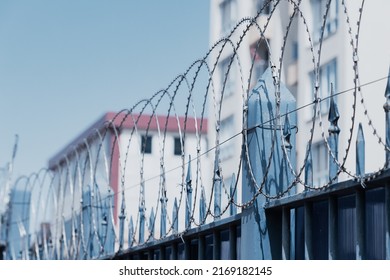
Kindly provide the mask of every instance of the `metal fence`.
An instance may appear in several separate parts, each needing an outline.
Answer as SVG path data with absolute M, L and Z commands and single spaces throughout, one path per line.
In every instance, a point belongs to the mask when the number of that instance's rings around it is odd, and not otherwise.
M 390 153 L 390 79 L 385 90 L 385 109 L 386 136 L 381 137 L 366 107 L 362 92 L 367 84 L 362 84 L 359 77 L 358 40 L 364 1 L 356 15 L 358 29 L 352 32 L 350 14 L 344 1 L 325 1 L 322 23 L 318 38 L 312 36 L 300 1 L 265 1 L 255 17 L 241 19 L 228 35 L 213 45 L 206 55 L 192 64 L 183 74 L 176 77 L 168 87 L 137 103 L 131 108 L 101 119 L 88 132 L 58 155 L 49 167 L 34 174 L 17 178 L 5 192 L 2 200 L 6 208 L 1 219 L 0 257 L 8 259 L 390 259 L 389 171 Z M 350 38 L 353 89 L 335 92 L 331 85 L 320 85 L 322 43 L 330 27 L 328 15 L 333 3 L 338 3 L 345 18 Z M 289 50 L 289 36 L 297 20 L 304 27 L 310 57 L 313 63 L 313 101 L 296 104 L 297 93 L 292 94 L 283 82 L 284 56 Z M 273 52 L 264 34 L 282 5 L 290 6 L 291 12 L 283 21 L 286 25 L 281 41 L 281 51 L 276 62 L 269 58 L 267 70 L 253 80 L 258 48 L 263 47 L 269 55 Z M 385 152 L 385 165 L 375 172 L 365 171 L 365 143 L 363 127 L 356 122 L 358 103 L 363 107 L 362 115 Z M 223 116 L 224 109 L 232 105 L 228 100 L 228 86 L 233 67 L 241 84 L 238 90 L 242 103 L 237 109 L 242 117 L 242 125 L 237 132 Z M 313 161 L 313 139 L 319 133 L 326 148 L 327 163 L 327 180 L 320 184 L 313 182 L 314 167 L 318 167 Z M 338 122 L 344 111 L 338 109 L 337 97 L 351 92 L 352 115 L 348 131 L 343 131 Z M 240 48 L 253 32 L 259 36 L 248 69 L 243 66 Z M 303 132 L 298 125 L 300 114 L 306 108 L 310 108 L 311 116 L 307 141 L 298 143 L 297 138 Z M 347 144 L 345 154 L 339 158 L 339 137 L 344 132 Z M 175 138 L 175 158 L 168 155 L 170 136 Z M 346 163 L 355 146 L 356 170 Z M 234 173 L 224 172 L 232 166 L 223 163 L 232 156 Z M 231 49 L 227 65 L 221 60 L 227 48 Z M 157 149 L 157 161 L 151 161 L 151 149 Z M 302 166 L 297 165 L 297 153 L 304 155 Z M 327 122 L 322 119 L 324 107 L 329 109 Z M 325 88 L 329 89 L 327 98 L 319 94 Z M 157 145 L 152 146 L 151 136 L 157 138 Z M 216 70 L 221 63 L 225 72 Z M 159 108 L 165 108 L 163 115 L 159 115 Z M 338 183 L 342 174 L 347 179 Z M 199 108 L 195 99 L 201 100 Z M 356 145 L 351 142 L 356 135 Z

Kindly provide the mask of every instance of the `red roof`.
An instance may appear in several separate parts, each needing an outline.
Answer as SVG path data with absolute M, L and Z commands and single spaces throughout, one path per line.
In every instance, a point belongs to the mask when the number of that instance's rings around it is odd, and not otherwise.
M 114 125 L 116 129 L 131 129 L 135 127 L 135 123 L 138 131 L 146 131 L 149 127 L 149 131 L 158 131 L 158 126 L 162 134 L 165 130 L 165 127 L 167 132 L 179 132 L 179 126 L 182 133 L 186 132 L 186 134 L 195 134 L 197 130 L 199 134 L 207 134 L 207 118 L 202 119 L 190 117 L 186 118 L 182 116 L 171 116 L 138 114 L 127 114 L 124 112 L 117 113 L 111 112 L 107 112 L 90 127 L 63 149 L 49 160 L 49 168 L 52 169 L 63 160 L 65 156 L 71 156 L 76 148 L 83 148 L 87 139 L 89 141 L 97 136 L 96 131 L 104 132 L 105 129 Z

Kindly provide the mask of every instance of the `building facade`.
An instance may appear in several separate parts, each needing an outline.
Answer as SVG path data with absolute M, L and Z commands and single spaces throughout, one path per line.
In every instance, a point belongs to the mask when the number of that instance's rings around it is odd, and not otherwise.
M 213 79 L 214 93 L 209 111 L 209 142 L 216 145 L 220 143 L 218 159 L 223 176 L 225 189 L 227 189 L 235 175 L 241 172 L 237 170 L 242 150 L 242 142 L 241 131 L 246 126 L 243 113 L 251 91 L 266 70 L 272 64 L 279 68 L 279 57 L 283 44 L 284 26 L 288 24 L 294 9 L 287 3 L 281 3 L 274 9 L 273 1 L 255 0 L 248 1 L 244 0 L 211 0 L 210 5 L 210 45 L 213 46 L 218 41 L 216 51 L 211 52 L 209 60 L 211 64 L 216 64 Z M 293 21 L 284 51 L 283 69 L 281 67 L 281 74 L 284 83 L 288 85 L 291 92 L 296 96 L 297 82 L 297 76 L 295 72 L 297 65 L 297 26 Z M 237 186 L 237 201 L 241 204 L 241 181 L 239 180 Z M 219 140 L 216 134 L 219 130 Z M 238 134 L 238 137 L 231 137 Z
M 312 0 L 302 2 L 300 9 L 305 16 L 310 33 L 306 32 L 306 27 L 300 19 L 298 26 L 298 51 L 299 57 L 297 65 L 297 106 L 301 107 L 314 101 L 317 86 L 317 97 L 322 100 L 315 116 L 316 121 L 312 147 L 314 174 L 314 183 L 318 186 L 325 184 L 329 181 L 327 169 L 329 159 L 328 150 L 321 132 L 329 133 L 327 128 L 331 88 L 336 95 L 334 98 L 341 113 L 338 122 L 340 129 L 340 143 L 338 159 L 350 173 L 355 173 L 355 163 L 356 154 L 354 150 L 348 151 L 348 157 L 344 160 L 349 145 L 349 140 L 354 143 L 357 136 L 349 130 L 356 132 L 360 122 L 363 127 L 366 144 L 373 151 L 366 154 L 366 173 L 373 172 L 384 166 L 385 156 L 378 157 L 377 154 L 383 154 L 384 146 L 377 141 L 385 135 L 384 111 L 377 110 L 386 102 L 382 92 L 386 85 L 386 79 L 367 86 L 365 84 L 387 76 L 390 63 L 389 49 L 390 41 L 387 37 L 382 35 L 386 33 L 386 25 L 382 22 L 390 8 L 388 1 L 368 1 L 362 7 L 362 1 L 350 1 L 332 0 L 327 7 L 327 1 Z M 298 115 L 300 131 L 297 135 L 297 143 L 306 143 L 309 138 L 310 127 L 313 119 L 313 106 L 302 110 Z M 297 147 L 298 164 L 303 164 L 306 147 Z M 347 179 L 349 175 L 345 173 L 340 176 L 339 180 Z M 324 24 L 323 15 L 327 12 L 327 18 Z M 362 9 L 362 16 L 360 17 L 359 9 Z M 311 35 L 311 44 L 307 36 Z M 321 119 L 324 126 L 320 126 Z M 315 66 L 312 60 L 314 56 Z
M 349 178 L 348 173 L 355 173 L 355 151 L 350 149 L 350 143 L 356 141 L 354 134 L 361 122 L 363 126 L 367 144 L 376 151 L 367 155 L 366 172 L 374 172 L 383 166 L 385 158 L 375 156 L 383 151 L 384 145 L 378 143 L 384 136 L 384 113 L 374 109 L 386 101 L 381 94 L 371 97 L 370 92 L 382 93 L 386 82 L 382 80 L 366 87 L 359 86 L 384 77 L 388 74 L 390 41 L 386 36 L 386 26 L 383 21 L 389 8 L 387 1 L 364 2 L 363 8 L 361 1 L 319 0 L 301 1 L 298 8 L 296 1 L 236 0 L 210 0 L 210 45 L 221 40 L 219 51 L 211 54 L 210 61 L 217 64 L 213 78 L 215 89 L 215 104 L 209 117 L 209 125 L 219 124 L 221 142 L 244 129 L 243 119 L 244 105 L 255 83 L 261 76 L 266 68 L 273 66 L 281 80 L 295 96 L 298 110 L 297 127 L 296 167 L 297 171 L 303 170 L 308 154 L 307 142 L 312 144 L 310 149 L 313 162 L 313 183 L 316 188 L 332 183 L 329 177 L 328 164 L 330 159 L 328 137 L 328 117 L 330 98 L 333 86 L 334 98 L 342 114 L 339 120 L 340 132 L 340 152 L 338 156 L 339 165 L 347 171 L 342 173 L 339 179 L 343 180 Z M 241 140 L 237 137 L 221 145 L 219 158 L 226 178 L 235 171 L 241 151 Z M 216 142 L 214 130 L 209 130 L 210 143 Z M 356 96 L 355 102 L 351 102 L 350 95 Z M 359 10 L 363 10 L 361 19 Z
M 52 230 L 54 237 L 67 231 L 68 239 L 73 235 L 76 228 L 82 236 L 85 244 L 93 243 L 93 250 L 86 252 L 90 256 L 99 256 L 99 246 L 103 246 L 106 252 L 112 252 L 120 246 L 124 248 L 168 235 L 186 228 L 184 216 L 187 206 L 187 193 L 186 178 L 189 164 L 193 175 L 193 196 L 201 197 L 201 192 L 210 193 L 211 185 L 207 182 L 206 171 L 209 169 L 207 155 L 202 155 L 207 149 L 207 120 L 174 116 L 146 115 L 119 113 L 107 113 L 75 140 L 56 155 L 49 162 L 49 167 L 56 175 L 54 179 L 59 187 L 56 191 L 62 213 L 56 214 L 65 217 L 63 225 L 64 229 L 59 228 Z M 161 229 L 162 211 L 165 211 L 165 217 L 170 216 L 176 206 L 178 221 L 168 219 L 165 229 Z M 198 201 L 193 213 L 199 213 Z M 115 244 L 115 248 L 108 248 L 105 244 Z M 80 233 L 80 224 L 83 224 L 83 233 Z M 197 214 L 193 221 L 200 222 Z M 105 222 L 103 226 L 100 221 L 102 218 Z

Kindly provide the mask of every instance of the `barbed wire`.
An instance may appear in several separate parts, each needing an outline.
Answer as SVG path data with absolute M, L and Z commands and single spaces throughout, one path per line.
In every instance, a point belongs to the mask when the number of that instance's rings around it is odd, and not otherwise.
M 227 211 L 233 207 L 241 210 L 250 207 L 260 195 L 268 200 L 277 199 L 289 195 L 299 183 L 305 190 L 320 190 L 328 188 L 342 173 L 362 183 L 372 180 L 387 168 L 386 164 L 378 170 L 362 176 L 348 169 L 346 163 L 350 152 L 356 119 L 357 97 L 359 93 L 364 115 L 375 136 L 386 151 L 390 151 L 375 127 L 367 109 L 362 91 L 364 87 L 390 78 L 386 76 L 361 84 L 359 72 L 358 46 L 364 4 L 363 0 L 357 16 L 357 30 L 353 32 L 349 13 L 345 0 L 340 3 L 350 39 L 353 68 L 353 87 L 324 96 L 320 96 L 320 74 L 323 45 L 328 16 L 333 1 L 326 0 L 318 42 L 314 41 L 300 0 L 273 1 L 267 0 L 255 16 L 241 19 L 224 38 L 217 41 L 202 58 L 194 61 L 184 72 L 173 79 L 166 88 L 158 91 L 148 99 L 141 100 L 129 109 L 125 109 L 106 118 L 93 129 L 88 136 L 63 154 L 52 167 L 15 180 L 13 190 L 15 197 L 19 191 L 24 195 L 20 202 L 13 197 L 5 215 L 6 239 L 9 245 L 19 243 L 23 258 L 98 258 L 124 250 L 126 235 L 128 248 L 163 239 L 171 235 L 182 236 L 194 226 L 198 227 L 210 221 L 222 218 L 228 215 Z M 285 66 L 284 61 L 294 24 L 301 24 L 309 46 L 308 54 L 313 64 L 314 99 L 295 108 L 284 108 L 281 104 L 282 78 Z M 351 92 L 353 101 L 350 129 L 347 133 L 345 154 L 340 161 L 329 143 L 321 108 L 329 99 Z M 248 126 L 249 101 L 267 87 L 266 82 L 260 80 L 254 88 L 252 82 L 257 52 L 262 46 L 268 54 L 274 106 L 268 119 L 254 125 Z M 283 121 L 311 106 L 312 110 L 310 129 L 302 164 L 297 167 L 284 138 Z M 317 186 L 301 178 L 310 157 L 317 124 L 320 129 L 320 136 L 332 161 L 337 165 L 337 171 L 325 184 Z M 233 78 L 240 83 L 242 128 L 234 132 L 223 127 L 224 111 L 233 102 L 229 98 L 229 81 Z M 253 166 L 248 137 L 251 132 L 267 127 L 272 128 L 269 149 L 264 155 L 263 167 Z M 271 22 L 276 18 L 281 2 L 292 7 L 281 36 L 281 47 L 277 64 L 272 58 L 277 52 L 271 45 L 266 35 Z M 284 188 L 278 191 L 269 189 L 266 185 L 279 148 L 285 161 L 287 175 L 292 177 Z M 235 160 L 234 176 L 224 172 L 223 148 L 237 142 L 240 136 L 239 155 Z M 258 36 L 248 68 L 241 52 L 250 33 L 255 31 Z M 178 157 L 172 160 L 168 154 L 167 140 L 172 134 L 178 135 L 180 150 Z M 157 136 L 158 146 L 158 156 L 154 165 L 146 151 L 148 136 Z M 243 174 L 254 188 L 252 195 L 246 200 L 235 197 L 242 187 Z M 205 88 L 200 93 L 202 103 L 199 116 L 195 102 L 201 82 L 205 82 Z M 155 231 L 157 223 L 166 223 L 164 232 Z M 158 114 L 165 101 L 169 105 L 165 115 Z M 178 223 L 184 222 L 184 216 L 189 217 L 189 222 L 179 228 Z M 186 173 L 195 171 L 193 176 L 186 182 Z M 177 98 L 181 93 L 187 101 L 180 103 Z M 227 69 L 219 67 L 227 60 Z M 14 257 L 18 254 L 10 249 L 9 253 Z M 172 215 L 168 214 L 168 206 L 173 209 Z M 258 168 L 262 168 L 262 176 L 258 176 Z M 231 178 L 232 183 L 228 186 L 226 178 Z M 22 216 L 18 212 L 18 207 L 22 208 Z M 47 230 L 41 227 L 45 222 Z M 202 73 L 207 78 L 202 81 Z M 213 142 L 209 148 L 208 140 Z M 29 237 L 30 247 L 26 243 Z

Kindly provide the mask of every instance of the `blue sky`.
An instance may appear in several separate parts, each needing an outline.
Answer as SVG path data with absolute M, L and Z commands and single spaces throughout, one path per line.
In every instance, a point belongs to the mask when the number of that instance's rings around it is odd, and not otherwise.
M 131 107 L 140 99 L 149 97 L 157 91 L 165 87 L 179 74 L 185 71 L 193 61 L 204 56 L 209 46 L 209 0 L 192 1 L 174 0 L 155 1 L 105 0 L 69 0 L 65 1 L 43 0 L 1 0 L 0 6 L 0 167 L 5 165 L 10 158 L 15 134 L 19 134 L 19 144 L 15 167 L 14 176 L 31 173 L 45 167 L 49 158 L 61 149 L 107 111 L 116 111 Z

